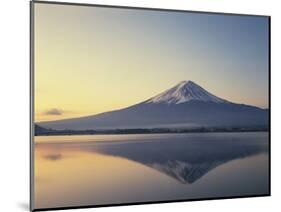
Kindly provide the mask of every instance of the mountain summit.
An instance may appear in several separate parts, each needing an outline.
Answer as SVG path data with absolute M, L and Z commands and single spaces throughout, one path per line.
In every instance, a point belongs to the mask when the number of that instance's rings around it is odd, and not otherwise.
M 205 101 L 205 102 L 209 101 L 219 103 L 226 103 L 227 101 L 216 96 L 210 93 L 195 83 L 191 81 L 182 81 L 175 86 L 171 88 L 148 100 L 147 99 L 147 103 L 161 103 L 174 104 L 178 104 L 186 102 L 193 100 Z
M 254 106 L 242 104 L 236 104 L 218 97 L 212 94 L 198 85 L 191 81 L 183 81 L 175 86 L 147 100 L 123 109 L 112 111 L 102 113 L 85 117 L 75 118 L 55 121 L 43 122 L 38 123 L 38 126 L 48 129 L 63 130 L 67 129 L 74 130 L 88 130 L 111 129 L 150 128 L 177 128 L 210 127 L 243 127 L 264 126 L 268 126 L 268 111 Z

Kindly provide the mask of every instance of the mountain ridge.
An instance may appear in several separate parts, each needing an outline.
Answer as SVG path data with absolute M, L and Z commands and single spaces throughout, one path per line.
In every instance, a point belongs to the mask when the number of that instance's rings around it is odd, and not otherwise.
M 268 110 L 254 106 L 234 103 L 216 96 L 195 83 L 191 81 L 182 81 L 175 86 L 157 95 L 142 102 L 125 108 L 88 116 L 54 121 L 36 123 L 43 127 L 58 130 L 70 129 L 77 130 L 102 129 L 114 129 L 118 128 L 122 129 L 131 128 L 158 128 L 165 127 L 169 128 L 186 127 L 215 126 L 224 126 L 228 127 L 239 126 L 250 126 L 254 125 L 263 126 L 267 125 L 268 121 Z

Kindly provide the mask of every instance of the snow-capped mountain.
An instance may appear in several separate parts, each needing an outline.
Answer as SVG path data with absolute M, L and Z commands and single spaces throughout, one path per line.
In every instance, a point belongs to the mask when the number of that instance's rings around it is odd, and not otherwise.
M 147 99 L 147 103 L 161 103 L 174 104 L 178 104 L 186 102 L 193 100 L 198 100 L 208 102 L 208 101 L 212 102 L 221 103 L 226 103 L 227 101 L 216 96 L 210 93 L 195 83 L 191 81 L 182 81 L 182 82 L 158 95 L 148 100 Z
M 85 117 L 75 118 L 62 120 L 36 123 L 40 126 L 48 129 L 63 130 L 67 129 L 76 130 L 116 129 L 143 128 L 168 128 L 209 127 L 235 127 L 268 126 L 268 110 L 249 105 L 233 103 L 216 96 L 212 94 L 198 85 L 191 81 L 184 81 L 171 88 L 147 100 L 123 109 L 102 113 Z

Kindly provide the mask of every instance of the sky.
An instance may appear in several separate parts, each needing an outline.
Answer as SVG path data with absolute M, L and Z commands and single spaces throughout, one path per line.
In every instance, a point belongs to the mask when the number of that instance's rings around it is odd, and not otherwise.
M 215 95 L 236 103 L 241 103 L 268 108 L 268 21 L 267 17 L 226 15 L 127 9 L 35 3 L 34 45 L 35 109 L 35 121 L 46 121 L 91 115 L 122 108 L 144 101 L 166 90 L 184 80 L 191 80 Z

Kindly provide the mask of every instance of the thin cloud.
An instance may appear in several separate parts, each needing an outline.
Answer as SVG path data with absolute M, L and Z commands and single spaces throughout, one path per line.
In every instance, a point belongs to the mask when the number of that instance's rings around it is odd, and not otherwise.
M 53 161 L 61 160 L 62 159 L 62 155 L 60 154 L 51 154 L 44 156 L 45 159 Z
M 60 109 L 54 108 L 51 109 L 44 112 L 43 111 L 43 115 L 63 115 L 64 111 Z

